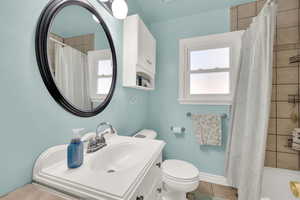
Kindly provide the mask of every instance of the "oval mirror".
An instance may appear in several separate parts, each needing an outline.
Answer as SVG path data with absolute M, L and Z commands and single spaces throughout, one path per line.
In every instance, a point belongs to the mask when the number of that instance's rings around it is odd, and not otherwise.
M 95 116 L 103 110 L 109 103 L 112 97 L 115 88 L 117 68 L 116 67 L 116 56 L 114 47 L 110 33 L 105 23 L 94 7 L 84 0 L 54 0 L 44 10 L 40 18 L 37 30 L 36 43 L 37 60 L 38 60 L 40 71 L 47 88 L 55 100 L 66 110 L 78 116 L 85 117 Z

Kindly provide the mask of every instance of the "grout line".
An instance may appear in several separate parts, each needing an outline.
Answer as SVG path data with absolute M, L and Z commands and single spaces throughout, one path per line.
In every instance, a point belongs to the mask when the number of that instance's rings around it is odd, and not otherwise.
M 258 3 L 259 2 L 255 1 L 255 16 L 252 17 L 252 18 L 257 16 L 258 14 Z
M 277 134 L 278 130 L 277 127 L 278 123 L 277 106 L 277 100 L 279 97 L 277 91 L 278 87 L 277 78 L 278 77 L 277 72 L 277 61 L 278 51 L 276 51 L 275 55 L 275 59 L 276 58 L 274 62 L 275 62 L 275 66 L 276 66 L 274 70 L 275 70 L 275 75 L 276 77 L 275 82 L 276 92 L 275 97 L 276 95 L 275 110 L 275 114 L 276 118 L 275 123 L 276 125 L 275 130 L 276 134 L 275 141 L 275 151 L 276 149 L 275 156 L 275 165 L 277 169 L 278 167 L 278 155 L 277 151 L 278 149 L 278 138 Z M 274 44 L 273 44 L 275 49 L 276 48 L 278 41 L 278 37 L 277 20 L 277 14 L 279 13 L 276 13 L 276 20 L 275 35 Z
M 280 27 L 276 27 L 277 32 L 279 30 L 288 29 L 295 28 L 299 28 L 300 26 L 298 25 L 289 25 L 291 26 Z M 287 44 L 298 44 L 296 43 L 284 43 Z M 281 44 L 279 45 L 283 45 L 285 44 Z
M 292 9 L 282 10 L 281 10 L 276 13 L 280 13 L 287 12 L 299 9 L 300 8 L 290 8 Z
M 278 68 L 278 69 L 295 68 L 299 66 L 295 65 L 294 66 L 277 66 L 276 68 Z M 274 67 L 275 68 L 275 67 Z
M 289 103 L 288 100 L 274 100 L 271 102 L 277 103 L 275 102 L 282 103 Z M 277 84 L 277 86 L 278 86 L 278 85 Z M 298 88 L 297 87 L 297 89 L 298 89 Z
M 285 154 L 294 155 L 298 155 L 298 152 L 293 153 L 289 152 L 277 151 L 277 153 Z
M 291 86 L 300 85 L 297 83 L 281 83 L 277 84 L 273 84 L 273 86 L 277 86 L 284 85 L 284 86 L 293 85 Z
M 279 117 L 276 119 L 286 119 L 291 120 L 291 118 Z M 274 119 L 276 118 L 272 118 L 270 119 Z M 298 123 L 297 122 L 297 124 L 298 124 Z
M 239 6 L 240 5 L 236 6 L 236 13 L 237 11 L 236 19 L 236 24 L 237 22 L 236 26 L 238 31 L 239 29 Z
M 265 151 L 276 153 L 280 153 L 293 155 L 297 155 L 299 153 L 295 152 L 296 153 L 287 152 L 277 151 L 271 150 L 267 150 Z
M 283 136 L 288 137 L 292 135 L 281 134 L 277 134 L 277 136 Z
M 299 118 L 300 112 L 300 106 L 298 106 L 298 126 L 296 127 L 299 127 L 300 121 L 300 116 Z M 298 152 L 298 169 L 300 169 L 300 152 Z M 300 11 L 298 8 L 298 26 L 300 26 Z M 299 84 L 300 84 L 299 75 L 299 62 L 298 64 L 298 84 Z M 300 90 L 299 85 L 298 85 L 298 95 L 300 94 Z M 300 0 L 298 1 L 298 5 L 300 5 Z M 299 49 L 297 49 L 298 54 L 299 56 Z M 298 30 L 298 36 L 299 34 L 299 28 Z

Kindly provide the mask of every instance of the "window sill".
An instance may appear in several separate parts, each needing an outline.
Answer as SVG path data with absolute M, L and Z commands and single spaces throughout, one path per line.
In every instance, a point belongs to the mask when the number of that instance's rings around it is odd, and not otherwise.
M 106 97 L 92 97 L 91 100 L 93 103 L 100 103 L 104 101 Z
M 189 105 L 187 104 L 196 105 L 228 105 L 228 106 L 232 105 L 232 101 L 220 100 L 207 100 L 191 99 L 178 99 L 178 100 L 180 104 L 184 104 Z

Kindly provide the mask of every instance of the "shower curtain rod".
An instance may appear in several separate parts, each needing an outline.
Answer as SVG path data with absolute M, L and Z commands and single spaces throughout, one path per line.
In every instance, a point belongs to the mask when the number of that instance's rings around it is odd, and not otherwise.
M 269 4 L 273 3 L 271 2 L 277 3 L 277 0 L 268 0 L 267 3 Z
M 63 46 L 68 46 L 68 45 L 55 39 L 52 37 L 48 38 L 51 40 L 52 40 L 52 41 L 57 43 Z
M 87 55 L 87 53 L 81 51 L 71 46 L 57 40 L 52 37 L 49 37 L 50 40 L 63 46 L 64 47 L 72 47 L 70 48 L 75 49 L 79 51 L 85 55 Z

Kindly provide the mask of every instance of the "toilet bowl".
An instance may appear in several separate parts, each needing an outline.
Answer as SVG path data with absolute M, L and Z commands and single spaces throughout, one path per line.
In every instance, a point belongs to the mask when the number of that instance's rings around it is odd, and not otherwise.
M 198 187 L 199 181 L 199 172 L 197 168 L 191 164 L 187 162 L 179 160 L 167 160 L 163 162 L 162 167 L 162 178 L 164 185 L 163 196 L 163 200 L 186 200 L 186 193 L 190 192 L 194 190 Z
M 199 181 L 199 172 L 197 168 L 191 164 L 187 162 L 180 160 L 165 160 L 162 164 L 161 168 L 162 170 L 163 189 L 162 200 L 186 200 L 186 193 L 190 192 L 194 190 L 198 187 Z M 133 137 L 148 139 L 155 139 L 157 135 L 156 131 L 150 130 L 143 130 L 139 132 Z

